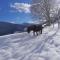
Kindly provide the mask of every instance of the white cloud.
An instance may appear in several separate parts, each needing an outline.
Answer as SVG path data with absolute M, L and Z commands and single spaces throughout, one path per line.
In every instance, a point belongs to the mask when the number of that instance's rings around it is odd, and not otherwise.
M 13 21 L 11 22 L 9 23 L 16 23 Z
M 26 13 L 30 13 L 30 7 L 31 5 L 27 3 L 13 3 L 15 4 L 11 4 L 10 7 L 15 8 L 17 11 Z

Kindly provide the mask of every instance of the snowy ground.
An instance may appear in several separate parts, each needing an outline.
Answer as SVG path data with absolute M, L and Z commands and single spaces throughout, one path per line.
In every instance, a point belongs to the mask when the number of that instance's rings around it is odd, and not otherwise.
M 32 33 L 30 34 L 25 33 L 27 32 L 23 33 L 17 33 L 9 35 L 4 36 L 0 36 L 0 60 L 60 60 L 60 28 L 58 31 L 57 25 L 56 23 L 55 28 L 51 27 L 53 26 L 44 28 L 43 33 L 42 35 L 37 36 L 33 36 Z

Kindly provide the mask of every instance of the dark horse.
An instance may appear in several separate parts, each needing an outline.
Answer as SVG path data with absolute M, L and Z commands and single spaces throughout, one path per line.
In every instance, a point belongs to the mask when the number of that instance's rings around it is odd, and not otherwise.
M 42 25 L 36 24 L 38 25 L 32 25 L 27 27 L 27 31 L 29 34 L 32 30 L 33 32 L 33 33 L 35 36 L 35 32 L 38 36 L 38 32 L 42 34 L 42 27 L 43 29 Z

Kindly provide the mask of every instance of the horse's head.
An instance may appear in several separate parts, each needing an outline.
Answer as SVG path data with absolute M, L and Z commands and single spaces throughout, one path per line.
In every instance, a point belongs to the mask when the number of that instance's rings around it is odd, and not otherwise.
M 31 31 L 35 31 L 36 27 L 35 25 L 30 25 L 32 26 L 27 27 L 27 32 L 30 33 Z

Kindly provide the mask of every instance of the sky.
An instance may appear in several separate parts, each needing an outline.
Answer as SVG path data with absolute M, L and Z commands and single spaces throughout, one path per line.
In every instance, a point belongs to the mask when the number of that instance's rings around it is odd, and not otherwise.
M 24 23 L 28 22 L 32 20 L 31 17 L 31 13 L 29 9 L 29 8 L 31 5 L 31 0 L 0 0 L 0 21 L 8 22 L 15 23 Z
M 0 0 L 0 21 L 8 22 L 13 23 L 20 24 L 21 23 L 32 22 L 32 15 L 30 9 L 31 4 L 32 0 Z M 59 2 L 57 3 L 60 4 L 60 0 L 55 0 Z M 60 5 L 59 4 L 59 6 L 60 6 Z

